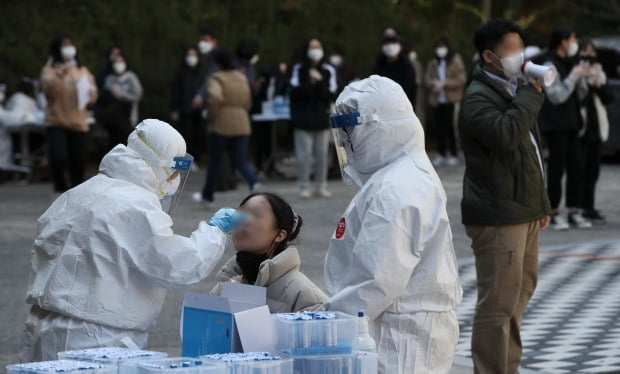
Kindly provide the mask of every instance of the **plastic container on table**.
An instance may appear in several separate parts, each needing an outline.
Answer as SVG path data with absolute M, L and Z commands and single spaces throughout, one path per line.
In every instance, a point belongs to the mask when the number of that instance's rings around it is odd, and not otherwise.
M 83 361 L 94 362 L 116 365 L 118 367 L 122 362 L 139 359 L 143 360 L 150 359 L 162 359 L 167 358 L 168 354 L 163 352 L 150 351 L 117 347 L 103 347 L 101 348 L 95 348 L 79 350 L 67 351 L 58 353 L 58 358 L 63 359 Z
M 229 374 L 227 367 L 221 363 L 211 362 L 206 362 L 205 360 L 194 358 L 181 357 L 179 358 L 152 359 L 141 360 L 137 359 L 126 361 L 119 363 L 119 374 Z
M 339 374 L 377 374 L 378 369 L 377 358 L 377 354 L 369 352 L 360 352 L 356 354 L 336 356 L 338 355 L 316 356 L 300 356 L 295 358 L 294 367 L 294 374 L 336 373 Z
M 52 373 L 75 374 L 117 374 L 117 367 L 113 365 L 108 365 L 94 362 L 90 362 L 69 360 L 58 360 L 56 361 L 52 361 L 25 363 L 6 366 L 7 374 L 35 374 Z
M 295 357 L 300 356 L 329 355 L 349 355 L 357 352 L 358 337 L 357 330 L 357 318 L 340 312 L 303 312 L 301 313 L 285 313 L 273 315 L 277 339 L 277 349 L 282 352 Z
M 199 356 L 207 362 L 220 362 L 226 364 L 228 368 L 228 374 L 293 374 L 293 359 L 289 357 L 276 355 L 272 355 L 266 352 L 250 352 L 248 353 L 228 353 Z

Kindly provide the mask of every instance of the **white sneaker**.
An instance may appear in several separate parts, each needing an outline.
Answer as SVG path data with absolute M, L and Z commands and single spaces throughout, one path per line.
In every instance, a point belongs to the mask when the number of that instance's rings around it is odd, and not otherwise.
M 214 202 L 211 202 L 203 198 L 201 192 L 194 192 L 192 195 L 192 200 L 202 205 L 208 210 L 212 210 L 215 206 Z
M 321 198 L 330 198 L 334 195 L 326 188 L 321 188 L 317 190 L 317 196 Z
M 310 199 L 312 196 L 312 192 L 310 189 L 306 188 L 302 188 L 299 195 L 302 199 Z
M 568 214 L 568 223 L 578 229 L 588 229 L 592 228 L 592 223 L 583 217 L 582 213 L 578 211 L 579 212 L 573 212 Z
M 566 220 L 558 213 L 556 213 L 551 216 L 551 218 L 549 226 L 550 228 L 556 231 L 563 231 L 567 230 L 571 227 L 570 226 Z
M 433 166 L 438 167 L 442 166 L 445 163 L 446 159 L 442 155 L 438 154 L 432 159 L 432 162 Z
M 255 193 L 261 191 L 262 191 L 263 187 L 261 183 L 260 182 L 256 182 L 250 189 L 251 194 L 252 193 Z
M 448 157 L 446 161 L 446 164 L 451 167 L 457 166 L 459 164 L 459 160 L 457 157 L 453 156 L 449 157 Z

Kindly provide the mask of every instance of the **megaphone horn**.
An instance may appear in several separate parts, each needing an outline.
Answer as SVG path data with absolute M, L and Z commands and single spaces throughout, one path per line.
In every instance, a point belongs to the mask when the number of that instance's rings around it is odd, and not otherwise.
M 542 80 L 545 86 L 550 86 L 556 78 L 557 74 L 557 70 L 552 66 L 548 66 L 540 65 L 536 64 L 531 61 L 528 61 L 522 65 L 522 71 L 524 75 L 528 78 L 536 78 Z

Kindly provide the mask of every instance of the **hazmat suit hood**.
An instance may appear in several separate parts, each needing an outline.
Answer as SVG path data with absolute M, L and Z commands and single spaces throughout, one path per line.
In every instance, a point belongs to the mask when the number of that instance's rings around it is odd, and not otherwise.
M 353 158 L 349 160 L 350 168 L 344 172 L 355 174 L 352 179 L 364 183 L 376 172 L 401 157 L 407 156 L 417 160 L 417 165 L 429 171 L 431 166 L 425 151 L 424 131 L 405 93 L 399 84 L 389 79 L 375 74 L 366 79 L 349 84 L 339 96 L 335 104 L 335 114 L 344 114 L 359 112 L 362 120 L 362 124 L 354 128 L 350 135 L 353 151 Z
M 162 198 L 164 194 L 165 185 L 170 174 L 169 165 L 175 157 L 183 157 L 186 153 L 186 143 L 180 134 L 170 125 L 162 121 L 154 119 L 146 119 L 136 126 L 135 130 L 128 136 L 128 146 L 119 144 L 104 156 L 100 164 L 99 172 L 109 177 L 129 182 L 144 188 Z

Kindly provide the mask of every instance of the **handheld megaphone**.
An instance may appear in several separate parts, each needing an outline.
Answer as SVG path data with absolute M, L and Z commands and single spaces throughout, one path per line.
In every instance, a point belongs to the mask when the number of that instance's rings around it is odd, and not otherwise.
M 541 65 L 536 64 L 531 61 L 528 61 L 522 65 L 522 72 L 526 78 L 536 78 L 541 80 L 547 87 L 551 85 L 555 79 L 557 75 L 557 71 L 554 67 Z

